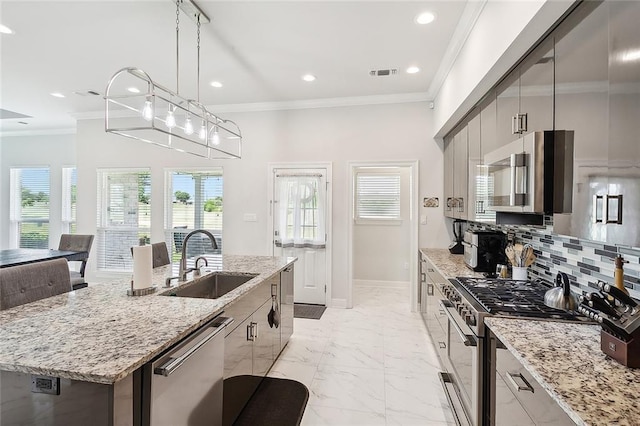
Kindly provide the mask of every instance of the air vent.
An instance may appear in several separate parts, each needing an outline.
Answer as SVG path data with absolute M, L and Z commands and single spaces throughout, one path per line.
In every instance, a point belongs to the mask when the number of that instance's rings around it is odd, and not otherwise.
M 80 96 L 101 96 L 99 92 L 92 90 L 82 90 L 80 91 L 74 91 L 73 93 Z
M 370 76 L 375 77 L 382 77 L 386 76 L 395 75 L 399 72 L 397 68 L 393 68 L 391 69 L 387 69 L 371 70 L 369 73 Z

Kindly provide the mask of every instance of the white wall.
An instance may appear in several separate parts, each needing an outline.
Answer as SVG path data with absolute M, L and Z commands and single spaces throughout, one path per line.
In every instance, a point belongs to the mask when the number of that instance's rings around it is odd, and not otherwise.
M 241 125 L 243 136 L 243 159 L 209 161 L 105 133 L 103 120 L 82 120 L 78 122 L 77 145 L 78 171 L 78 194 L 85 194 L 78 202 L 78 231 L 84 233 L 96 233 L 96 168 L 129 167 L 150 167 L 152 175 L 152 241 L 163 240 L 163 201 L 162 197 L 163 171 L 164 167 L 185 167 L 220 166 L 224 167 L 224 231 L 225 253 L 268 255 L 270 249 L 266 231 L 269 218 L 267 186 L 268 163 L 331 161 L 333 166 L 333 222 L 332 293 L 329 299 L 347 299 L 347 227 L 350 216 L 348 195 L 349 179 L 348 161 L 420 160 L 420 199 L 427 196 L 442 196 L 442 150 L 433 140 L 432 112 L 426 103 L 395 104 L 227 114 L 225 118 L 230 118 Z M 420 247 L 443 247 L 449 243 L 441 209 L 424 209 L 420 207 L 419 214 L 427 215 L 427 225 L 420 226 Z M 243 222 L 243 213 L 256 213 L 258 222 Z M 89 262 L 89 278 L 95 273 L 94 262 Z
M 442 138 L 516 62 L 573 4 L 574 0 L 547 0 L 497 1 L 489 0 L 482 11 L 434 100 L 434 135 L 438 138 Z
M 23 136 L 2 137 L 0 144 L 0 207 L 0 248 L 4 249 L 9 248 L 9 230 L 10 226 L 9 207 L 9 191 L 10 169 L 14 167 L 50 167 L 50 222 L 49 247 L 54 248 L 58 246 L 60 235 L 62 231 L 62 208 L 61 204 L 62 194 L 62 168 L 76 165 L 75 135 L 69 134 L 58 135 L 38 136 L 29 135 Z

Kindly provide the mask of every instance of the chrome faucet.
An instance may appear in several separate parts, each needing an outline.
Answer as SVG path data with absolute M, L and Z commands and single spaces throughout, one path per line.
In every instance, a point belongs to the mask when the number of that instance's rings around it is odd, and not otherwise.
M 184 239 L 182 243 L 182 250 L 180 263 L 179 274 L 181 280 L 185 282 L 187 273 L 195 270 L 195 268 L 187 268 L 186 260 L 187 252 L 187 244 L 192 235 L 199 233 L 201 233 L 209 237 L 212 243 L 212 247 L 218 250 L 218 246 L 214 237 L 209 231 L 205 230 L 194 230 L 187 234 Z

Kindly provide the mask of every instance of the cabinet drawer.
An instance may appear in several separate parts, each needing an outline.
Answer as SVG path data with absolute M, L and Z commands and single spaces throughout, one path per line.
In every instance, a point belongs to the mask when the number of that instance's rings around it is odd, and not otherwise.
M 508 350 L 497 348 L 496 353 L 496 382 L 499 383 L 500 379 L 505 383 L 512 396 L 507 395 L 506 401 L 514 397 L 533 421 L 534 424 L 557 425 L 576 425 L 558 404 L 542 387 L 513 355 Z M 499 421 L 505 415 L 505 411 L 501 405 L 499 399 L 496 394 L 496 424 L 505 424 L 513 419 L 506 419 Z

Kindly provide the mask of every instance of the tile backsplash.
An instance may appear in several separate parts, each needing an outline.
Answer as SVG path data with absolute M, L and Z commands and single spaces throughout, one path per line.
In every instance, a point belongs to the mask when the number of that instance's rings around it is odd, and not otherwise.
M 515 234 L 515 241 L 524 244 L 529 243 L 533 246 L 537 258 L 535 262 L 529 269 L 529 279 L 542 278 L 548 281 L 554 281 L 557 272 L 564 272 L 568 274 L 575 291 L 590 292 L 597 288 L 598 279 L 613 284 L 614 266 L 614 258 L 620 253 L 628 263 L 624 263 L 624 284 L 633 298 L 640 299 L 640 249 L 614 245 L 555 234 L 553 232 L 552 216 L 545 217 L 545 225 L 535 227 L 504 225 L 488 225 L 469 221 L 469 229 L 496 229 L 506 232 Z

